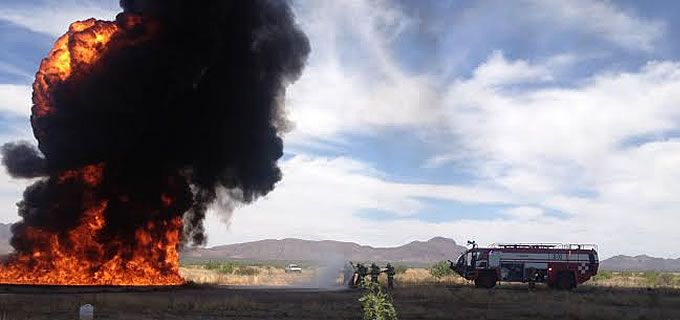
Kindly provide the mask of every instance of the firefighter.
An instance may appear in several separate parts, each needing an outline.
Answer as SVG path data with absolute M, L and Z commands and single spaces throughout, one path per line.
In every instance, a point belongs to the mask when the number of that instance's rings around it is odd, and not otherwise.
M 387 276 L 388 284 L 388 289 L 391 290 L 394 288 L 394 279 L 395 273 L 396 275 L 395 268 L 389 263 L 387 263 L 385 272 Z
M 379 267 L 374 263 L 372 263 L 370 267 L 370 271 L 371 281 L 373 283 L 378 283 L 378 279 L 381 272 L 380 267 Z
M 526 281 L 529 283 L 529 289 L 534 289 L 535 287 L 535 283 L 539 281 L 539 277 L 540 275 L 537 270 L 536 268 L 530 267 L 525 270 L 527 277 Z
M 363 282 L 368 272 L 367 267 L 362 264 L 363 263 L 359 263 L 356 265 L 357 275 L 355 283 L 355 286 L 360 286 Z

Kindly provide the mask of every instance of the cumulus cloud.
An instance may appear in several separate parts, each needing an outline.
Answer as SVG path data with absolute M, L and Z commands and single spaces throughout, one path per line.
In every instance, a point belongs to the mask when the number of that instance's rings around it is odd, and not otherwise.
M 617 246 L 613 240 L 598 234 L 609 228 L 625 231 L 625 238 L 632 237 L 652 247 L 654 242 L 674 240 L 669 225 L 677 224 L 676 212 L 680 205 L 672 191 L 679 188 L 680 172 L 677 166 L 679 141 L 677 132 L 680 121 L 680 63 L 665 61 L 652 61 L 633 72 L 609 72 L 595 75 L 578 85 L 569 87 L 557 85 L 518 87 L 537 78 L 521 76 L 546 67 L 522 60 L 510 61 L 493 53 L 488 61 L 480 65 L 477 70 L 488 70 L 490 65 L 501 65 L 501 70 L 510 66 L 521 69 L 511 73 L 520 77 L 502 78 L 491 83 L 477 71 L 469 78 L 458 79 L 449 87 L 445 104 L 449 115 L 451 134 L 465 148 L 466 160 L 473 162 L 483 180 L 510 193 L 516 198 L 564 213 L 568 216 L 564 221 L 569 228 L 560 231 L 580 236 L 579 231 L 590 238 L 600 238 L 607 246 Z M 550 227 L 536 209 L 519 208 L 507 211 L 507 216 L 522 220 L 528 217 L 541 218 L 532 220 L 546 228 Z M 428 161 L 430 165 L 463 160 L 455 156 L 460 150 L 453 154 L 441 154 Z M 666 247 L 655 251 L 671 254 Z
M 16 115 L 26 116 L 30 115 L 31 101 L 31 94 L 32 90 L 30 86 L 13 84 L 0 84 L 0 113 L 4 112 Z
M 382 128 L 399 127 L 440 130 L 443 110 L 441 105 L 442 93 L 450 71 L 458 70 L 461 57 L 474 46 L 482 46 L 481 39 L 489 38 L 488 34 L 480 34 L 474 39 L 467 39 L 461 32 L 475 32 L 481 28 L 496 35 L 505 31 L 502 26 L 519 24 L 525 27 L 512 32 L 531 31 L 537 37 L 546 39 L 582 37 L 579 32 L 634 51 L 651 50 L 665 32 L 665 25 L 660 21 L 644 19 L 607 1 L 580 0 L 576 1 L 522 1 L 505 10 L 505 2 L 483 1 L 450 14 L 456 18 L 439 21 L 425 21 L 436 17 L 423 15 L 421 11 L 407 12 L 397 1 L 357 1 L 296 1 L 296 7 L 302 26 L 309 35 L 313 48 L 309 65 L 302 77 L 289 91 L 287 98 L 291 119 L 297 128 L 288 137 L 289 142 L 296 145 L 324 141 L 343 142 L 342 136 L 351 133 L 374 134 Z M 601 55 L 602 53 L 578 51 L 580 52 L 557 54 L 539 64 L 531 64 L 522 59 L 508 60 L 501 51 L 494 51 L 483 65 L 474 70 L 476 82 L 487 84 L 517 82 L 543 83 L 554 80 L 553 70 L 568 67 L 584 57 Z M 438 44 L 432 47 L 410 47 L 412 51 L 433 50 L 423 55 L 431 67 L 420 71 L 409 69 L 399 55 L 399 40 L 414 34 L 424 37 L 433 36 Z M 489 22 L 486 17 L 494 7 L 507 14 Z M 435 36 L 427 34 L 427 30 L 439 33 Z M 438 25 L 432 31 L 427 25 Z
M 680 107 L 677 102 L 680 97 L 680 64 L 673 62 L 649 62 L 637 72 L 621 72 L 596 75 L 579 87 L 542 87 L 507 91 L 503 85 L 489 85 L 485 79 L 479 79 L 476 74 L 471 78 L 456 81 L 449 89 L 446 101 L 452 133 L 462 139 L 466 148 L 481 158 L 488 160 L 490 175 L 502 171 L 525 175 L 528 170 L 559 174 L 559 168 L 589 169 L 596 173 L 602 165 L 595 166 L 607 160 L 606 155 L 624 150 L 626 142 L 641 137 L 660 135 L 676 128 L 680 119 Z M 521 167 L 515 172 L 502 164 Z M 479 68 L 485 68 L 488 63 L 484 63 Z
M 415 240 L 425 240 L 437 235 L 451 237 L 462 243 L 466 240 L 475 240 L 483 244 L 494 242 L 591 242 L 600 244 L 601 256 L 606 257 L 616 254 L 635 254 L 643 252 L 663 256 L 672 256 L 674 248 L 655 245 L 659 241 L 678 241 L 673 223 L 644 223 L 650 217 L 630 215 L 638 209 L 632 208 L 617 211 L 621 206 L 593 199 L 557 197 L 546 200 L 545 204 L 553 209 L 577 213 L 566 219 L 548 215 L 543 208 L 523 203 L 518 199 L 504 198 L 509 206 L 499 217 L 487 219 L 457 219 L 434 223 L 420 220 L 411 213 L 426 211 L 423 187 L 427 189 L 429 196 L 438 199 L 495 203 L 498 199 L 487 196 L 499 192 L 492 189 L 458 187 L 468 190 L 468 194 L 480 194 L 476 199 L 454 195 L 448 185 L 432 185 L 422 186 L 396 183 L 385 179 L 384 174 L 363 163 L 345 158 L 333 158 L 299 155 L 285 161 L 282 166 L 286 178 L 271 194 L 250 206 L 238 208 L 233 217 L 229 231 L 219 221 L 219 215 L 212 215 L 208 221 L 209 245 L 272 238 L 335 239 L 345 241 L 355 241 L 376 246 L 392 246 Z M 392 219 L 371 220 L 357 214 L 370 208 L 395 214 Z M 654 218 L 668 222 L 672 217 L 667 212 L 654 214 Z
M 451 84 L 439 74 L 407 72 L 395 55 L 393 41 L 420 24 L 408 13 L 386 1 L 355 1 L 350 3 L 304 2 L 300 16 L 314 46 L 311 63 L 303 78 L 290 90 L 289 103 L 296 128 L 287 140 L 296 144 L 350 143 L 346 134 L 379 134 L 382 127 L 410 128 L 416 134 L 443 127 L 450 143 L 438 147 L 440 151 L 422 165 L 430 169 L 453 163 L 465 163 L 492 196 L 481 197 L 469 188 L 458 192 L 436 185 L 435 198 L 471 203 L 500 203 L 513 205 L 497 218 L 430 223 L 418 220 L 415 214 L 426 209 L 421 195 L 430 187 L 389 182 L 389 172 L 381 180 L 366 172 L 340 169 L 338 164 L 347 160 L 316 158 L 296 164 L 311 174 L 315 170 L 306 167 L 321 160 L 324 170 L 335 167 L 332 177 L 304 180 L 291 164 L 279 189 L 267 199 L 235 216 L 232 232 L 225 240 L 238 238 L 240 233 L 279 213 L 271 228 L 265 227 L 259 236 L 355 239 L 378 245 L 392 245 L 414 239 L 425 239 L 433 235 L 451 235 L 461 242 L 468 238 L 485 242 L 508 241 L 581 241 L 602 243 L 603 254 L 646 252 L 673 257 L 669 247 L 650 249 L 657 241 L 676 241 L 669 227 L 677 221 L 670 212 L 677 208 L 665 190 L 675 190 L 676 172 L 667 166 L 675 142 L 666 135 L 678 127 L 678 64 L 670 61 L 652 61 L 633 71 L 611 71 L 595 74 L 567 85 L 560 81 L 563 72 L 594 53 L 568 52 L 533 59 L 509 58 L 500 50 L 493 51 L 466 77 L 457 76 Z M 665 32 L 665 23 L 640 17 L 609 2 L 584 0 L 575 2 L 525 1 L 513 12 L 522 15 L 521 23 L 532 24 L 533 30 L 549 21 L 550 29 L 581 33 L 633 52 L 653 50 Z M 365 209 L 384 210 L 396 214 L 394 220 L 374 222 L 355 215 Z M 311 193 L 308 203 L 293 195 L 309 193 L 309 189 L 324 190 L 323 195 Z M 474 23 L 474 14 L 468 11 L 456 24 Z M 621 232 L 635 245 L 622 246 Z M 545 214 L 545 210 L 560 212 L 559 217 Z M 433 52 L 432 59 L 439 59 L 439 53 Z M 302 187 L 294 192 L 294 183 Z M 328 180 L 335 186 L 329 191 Z
M 284 161 L 281 165 L 285 178 L 272 193 L 252 205 L 239 208 L 232 220 L 230 232 L 226 233 L 223 225 L 208 223 L 211 244 L 217 244 L 230 241 L 268 237 L 301 237 L 315 239 L 333 239 L 368 242 L 378 245 L 392 245 L 407 239 L 423 238 L 427 234 L 411 232 L 413 228 L 406 228 L 390 235 L 395 229 L 390 228 L 393 222 L 408 219 L 418 226 L 420 222 L 411 216 L 424 210 L 427 199 L 479 203 L 504 203 L 513 200 L 501 192 L 481 186 L 422 184 L 409 184 L 393 182 L 385 179 L 385 174 L 366 164 L 355 160 L 339 157 L 332 158 L 298 155 Z M 390 213 L 395 216 L 392 222 L 372 222 L 356 214 L 368 209 Z
M 533 65 L 523 60 L 518 60 L 510 61 L 506 59 L 501 51 L 497 50 L 492 53 L 486 62 L 476 68 L 474 72 L 474 78 L 477 84 L 485 86 L 502 85 L 508 85 L 518 83 L 542 82 L 552 80 L 551 70 L 543 65 Z
M 32 181 L 24 179 L 15 179 L 9 176 L 4 167 L 0 169 L 0 217 L 3 223 L 14 222 L 18 220 L 16 203 L 20 201 L 23 190 L 29 185 L 30 185 Z

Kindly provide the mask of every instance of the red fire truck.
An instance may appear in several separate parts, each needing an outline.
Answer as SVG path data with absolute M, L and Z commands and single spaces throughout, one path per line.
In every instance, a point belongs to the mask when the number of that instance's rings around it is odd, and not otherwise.
M 450 268 L 466 279 L 474 281 L 475 285 L 482 288 L 493 288 L 498 281 L 528 283 L 532 286 L 536 283 L 546 283 L 550 288 L 571 289 L 588 280 L 597 273 L 599 264 L 596 245 L 588 244 L 523 243 L 503 244 L 494 244 L 484 248 L 478 247 L 472 240 L 472 248 L 461 254 L 456 263 L 450 261 Z

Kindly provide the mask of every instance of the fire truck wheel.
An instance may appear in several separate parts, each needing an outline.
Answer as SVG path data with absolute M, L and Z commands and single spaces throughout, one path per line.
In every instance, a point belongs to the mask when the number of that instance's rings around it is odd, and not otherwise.
M 493 288 L 496 284 L 497 279 L 495 274 L 487 273 L 483 273 L 479 275 L 479 276 L 475 281 L 475 286 L 479 288 Z
M 561 290 L 569 290 L 574 288 L 575 286 L 575 282 L 574 275 L 571 273 L 567 272 L 563 272 L 559 274 L 558 275 L 557 280 L 556 287 Z

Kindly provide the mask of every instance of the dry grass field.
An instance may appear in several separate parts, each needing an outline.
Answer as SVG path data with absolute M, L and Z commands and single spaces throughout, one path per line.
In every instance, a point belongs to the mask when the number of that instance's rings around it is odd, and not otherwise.
M 332 288 L 341 286 L 342 282 L 342 277 L 336 268 L 332 269 L 328 268 L 305 268 L 302 273 L 286 273 L 283 267 L 279 266 L 243 265 L 239 265 L 231 267 L 226 270 L 219 268 L 208 268 L 204 265 L 188 265 L 180 268 L 180 272 L 185 279 L 200 284 L 212 284 L 234 286 L 279 287 L 312 288 Z
M 317 288 L 314 283 L 319 278 L 327 279 L 329 272 L 308 268 L 301 274 L 286 274 L 280 267 L 250 266 L 258 272 L 249 269 L 231 270 L 208 269 L 203 266 L 187 266 L 182 268 L 182 274 L 189 280 L 203 283 L 171 288 L 144 288 L 131 290 L 114 288 L 44 288 L 0 287 L 0 320 L 57 319 L 76 319 L 79 305 L 90 303 L 95 306 L 95 319 L 301 319 L 361 319 L 360 290 L 350 290 L 325 283 Z M 531 290 L 525 285 L 502 284 L 494 290 L 479 289 L 455 276 L 433 277 L 426 268 L 412 268 L 399 273 L 396 279 L 398 287 L 392 291 L 393 301 L 400 319 L 676 319 L 680 319 L 680 288 L 674 286 L 679 275 L 663 276 L 656 274 L 610 273 L 572 291 L 554 291 L 541 286 Z M 339 273 L 330 273 L 338 281 L 342 281 Z M 652 280 L 658 283 L 650 287 Z

